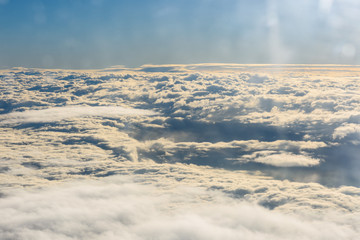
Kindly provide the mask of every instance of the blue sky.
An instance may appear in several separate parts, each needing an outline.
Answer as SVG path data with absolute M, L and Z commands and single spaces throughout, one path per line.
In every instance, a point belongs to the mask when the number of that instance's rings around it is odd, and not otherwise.
M 317 63 L 360 64 L 359 50 L 360 46 L 360 3 L 354 0 L 306 0 L 302 1 L 268 0 L 247 1 L 243 0 L 154 0 L 150 1 L 140 0 L 88 0 L 53 0 L 49 1 L 33 0 L 0 0 L 0 68 L 16 67 L 14 66 L 53 68 L 101 68 L 115 65 L 138 66 L 143 64 L 194 63 L 214 62 L 233 63 L 297 63 L 312 64 Z

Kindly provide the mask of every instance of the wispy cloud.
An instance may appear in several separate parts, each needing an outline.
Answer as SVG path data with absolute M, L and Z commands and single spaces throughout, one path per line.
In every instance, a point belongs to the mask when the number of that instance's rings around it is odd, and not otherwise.
M 29 110 L 22 112 L 15 112 L 4 114 L 0 116 L 0 123 L 6 124 L 11 123 L 30 123 L 53 122 L 71 118 L 83 117 L 90 116 L 134 116 L 155 115 L 156 113 L 150 110 L 134 109 L 115 106 L 97 106 L 93 107 L 87 106 L 67 106 L 63 107 L 57 107 L 39 110 Z

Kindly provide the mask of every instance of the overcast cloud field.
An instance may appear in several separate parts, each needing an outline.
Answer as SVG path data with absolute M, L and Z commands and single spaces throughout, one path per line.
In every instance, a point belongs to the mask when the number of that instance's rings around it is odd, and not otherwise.
M 239 239 L 357 239 L 360 235 L 360 81 L 360 67 L 343 65 L 250 65 L 228 64 L 198 64 L 194 65 L 145 65 L 139 68 L 127 68 L 120 66 L 98 70 L 53 70 L 18 68 L 0 70 L 0 239 Z

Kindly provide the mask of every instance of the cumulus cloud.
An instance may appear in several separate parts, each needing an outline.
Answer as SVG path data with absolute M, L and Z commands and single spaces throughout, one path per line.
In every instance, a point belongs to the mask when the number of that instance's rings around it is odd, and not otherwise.
M 285 153 L 290 155 L 287 165 L 307 166 L 316 172 L 316 181 L 326 184 L 330 181 L 324 176 L 336 171 L 341 177 L 336 178 L 337 186 L 344 184 L 359 185 L 360 179 L 353 174 L 360 166 L 356 162 L 356 154 L 349 144 L 353 144 L 355 139 L 341 138 L 340 129 L 347 124 L 359 124 L 360 99 L 358 95 L 357 68 L 342 66 L 266 65 L 212 64 L 195 64 L 193 65 L 147 65 L 137 69 L 119 67 L 96 71 L 71 71 L 59 70 L 15 69 L 2 71 L 0 90 L 3 94 L 0 100 L 1 122 L 4 127 L 11 127 L 11 123 L 18 123 L 13 127 L 19 129 L 17 136 L 35 135 L 44 137 L 38 144 L 55 149 L 59 146 L 71 149 L 79 149 L 90 146 L 106 153 L 109 158 L 137 161 L 151 159 L 159 163 L 170 162 L 179 162 L 237 169 L 242 168 L 254 170 L 260 165 L 248 165 L 257 158 L 244 158 L 255 152 L 269 153 L 267 160 L 274 157 L 279 158 Z M 346 164 L 340 164 L 335 153 L 345 156 Z M 273 167 L 280 167 L 279 163 L 272 166 L 272 175 L 278 176 L 283 174 L 284 168 L 274 174 Z M 3 152 L 15 152 L 10 145 L 3 144 Z M 123 116 L 129 114 L 131 108 L 131 116 L 142 116 L 124 120 Z M 4 129 L 3 135 L 12 138 L 13 133 Z M 293 173 L 285 177 L 292 179 L 297 174 Z M 18 149 L 22 143 L 14 140 Z M 160 114 L 151 115 L 149 109 Z M 100 120 L 94 120 L 94 116 L 101 116 Z M 271 163 L 262 165 L 263 170 Z M 30 131 L 31 127 L 36 127 L 35 131 Z M 59 121 L 70 118 L 72 121 Z M 52 124 L 36 124 L 50 122 Z M 320 160 L 322 167 L 318 168 Z
M 316 219 L 312 219 L 300 214 L 288 215 L 272 211 L 250 203 L 235 200 L 215 191 L 207 191 L 201 188 L 187 188 L 179 187 L 169 190 L 164 190 L 151 186 L 134 183 L 132 179 L 121 177 L 112 177 L 101 181 L 79 182 L 68 183 L 62 186 L 51 187 L 30 191 L 18 190 L 0 199 L 0 207 L 2 211 L 2 217 L 0 221 L 0 238 L 5 239 L 141 239 L 236 239 L 242 238 L 249 239 L 355 239 L 360 230 L 354 220 L 359 220 L 359 215 L 351 216 L 341 216 L 342 220 L 337 219 L 339 213 L 333 213 L 332 218 L 325 215 Z
M 358 134 L 360 104 L 358 76 L 359 68 L 343 66 L 270 66 L 226 64 L 200 64 L 196 65 L 149 65 L 136 69 L 120 67 L 96 71 L 18 69 L 2 70 L 0 77 L 0 155 L 2 162 L 0 169 L 0 207 L 5 216 L 0 221 L 0 239 L 72 239 L 76 238 L 97 239 L 107 238 L 140 239 L 158 238 L 163 239 L 228 239 L 251 238 L 294 239 L 298 236 L 308 239 L 350 239 L 360 232 L 357 226 L 360 202 L 359 149 L 354 143 Z
M 22 112 L 15 112 L 4 114 L 0 117 L 1 123 L 7 124 L 8 123 L 26 123 L 49 122 L 53 122 L 71 118 L 91 116 L 133 116 L 154 115 L 155 112 L 148 110 L 137 109 L 133 109 L 116 106 L 97 106 L 93 107 L 89 106 L 67 106 L 65 107 L 56 107 L 47 109 L 37 110 L 29 110 Z
M 351 134 L 360 134 L 360 126 L 359 124 L 349 123 L 348 124 L 344 124 L 341 126 L 335 129 L 333 135 L 332 135 L 334 139 L 342 139 Z
M 319 159 L 315 159 L 305 155 L 297 155 L 289 153 L 284 152 L 276 153 L 272 153 L 264 152 L 266 153 L 260 152 L 255 152 L 257 153 L 252 154 L 257 156 L 253 161 L 269 165 L 280 167 L 308 167 L 317 165 L 321 162 L 320 161 Z

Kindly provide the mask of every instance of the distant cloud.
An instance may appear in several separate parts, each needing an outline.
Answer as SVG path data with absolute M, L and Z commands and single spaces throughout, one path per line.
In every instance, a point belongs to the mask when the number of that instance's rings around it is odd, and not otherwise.
M 284 152 L 278 153 L 270 153 L 262 154 L 260 151 L 260 156 L 256 157 L 253 161 L 261 163 L 278 167 L 308 167 L 317 165 L 320 163 L 320 159 L 315 159 L 305 155 L 297 155 L 289 153 Z M 252 155 L 256 155 L 259 153 L 255 153 Z
M 360 134 L 360 124 L 356 124 L 351 123 L 347 124 L 344 124 L 341 126 L 335 129 L 333 134 L 333 138 L 336 139 L 342 139 L 351 134 Z
M 4 114 L 0 116 L 0 123 L 6 124 L 11 123 L 27 123 L 46 122 L 50 122 L 59 121 L 64 119 L 80 117 L 91 116 L 134 116 L 149 115 L 153 115 L 156 113 L 149 110 L 135 109 L 113 106 L 98 106 L 94 107 L 86 106 L 67 106 L 65 107 L 56 107 L 47 109 L 37 110 L 29 110 L 22 112 L 15 112 Z
M 109 158 L 137 161 L 151 159 L 159 163 L 187 163 L 232 169 L 243 168 L 254 170 L 258 167 L 278 172 L 295 171 L 300 175 L 308 174 L 315 176 L 309 171 L 300 173 L 298 168 L 294 170 L 290 167 L 305 167 L 318 174 L 316 179 L 323 184 L 328 184 L 332 181 L 339 181 L 334 185 L 359 184 L 360 178 L 356 172 L 360 167 L 357 163 L 356 149 L 346 145 L 356 143 L 355 125 L 359 124 L 360 99 L 358 95 L 358 68 L 353 66 L 305 65 L 252 65 L 211 63 L 213 64 L 169 65 L 145 65 L 138 68 L 127 68 L 120 66 L 104 70 L 46 70 L 21 68 L 2 71 L 0 90 L 3 94 L 0 100 L 0 124 L 24 124 L 16 127 L 24 130 L 23 135 L 34 125 L 38 132 L 44 133 L 49 130 L 68 133 L 59 143 L 70 147 L 76 145 L 80 149 L 88 145 L 105 151 Z M 334 152 L 346 155 L 347 164 L 340 164 Z M 331 169 L 337 172 L 342 177 L 328 179 Z M 104 118 L 96 118 L 97 124 L 92 124 L 91 116 L 104 116 Z M 71 124 L 56 121 L 72 118 Z M 124 115 L 133 117 L 123 123 L 122 119 Z M 10 152 L 10 146 L 4 145 L 4 152 Z M 49 126 L 40 126 L 45 122 L 54 122 Z M 291 179 L 295 176 L 292 172 L 285 177 Z M 88 128 L 92 129 L 91 135 L 84 130 Z M 150 72 L 140 71 L 149 68 Z M 261 152 L 259 156 L 251 155 Z
M 158 66 L 160 67 L 145 67 L 140 69 L 140 71 L 147 72 L 178 72 L 175 67 L 162 67 Z

